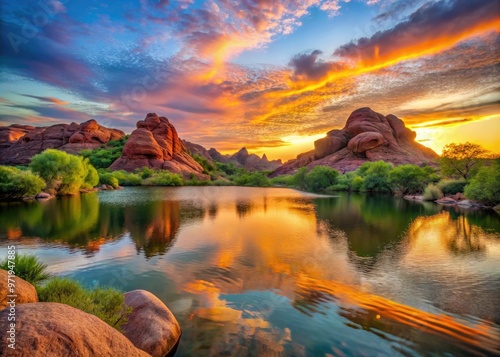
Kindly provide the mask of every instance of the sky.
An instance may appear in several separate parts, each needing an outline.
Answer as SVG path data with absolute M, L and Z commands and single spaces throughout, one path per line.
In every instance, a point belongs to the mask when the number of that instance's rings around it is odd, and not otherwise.
M 1 3 L 0 125 L 25 124 L 39 126 L 83 121 L 94 118 L 102 125 L 122 129 L 129 134 L 150 111 L 169 118 L 182 138 L 226 153 L 235 151 L 244 146 L 252 152 L 286 160 L 313 148 L 313 141 L 322 137 L 331 129 L 342 128 L 350 113 L 358 108 L 368 106 L 384 115 L 395 114 L 416 132 L 418 141 L 440 153 L 444 145 L 451 142 L 475 142 L 496 153 L 500 152 L 500 3 L 496 0 L 206 0 L 130 0 L 126 1 L 22 0 Z

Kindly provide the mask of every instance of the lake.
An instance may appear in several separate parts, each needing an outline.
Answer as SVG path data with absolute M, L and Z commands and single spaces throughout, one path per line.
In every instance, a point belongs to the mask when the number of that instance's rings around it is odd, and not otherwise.
M 336 196 L 320 196 L 283 188 L 217 187 L 190 187 L 172 188 L 139 187 L 93 193 L 41 202 L 0 203 L 0 236 L 1 258 L 6 257 L 6 246 L 15 244 L 19 253 L 34 253 L 48 265 L 51 273 L 75 278 L 87 286 L 110 285 L 124 291 L 146 288 L 157 296 L 172 310 L 184 332 L 176 356 L 409 356 L 432 355 L 463 356 L 500 354 L 500 216 L 492 211 L 468 210 L 429 203 L 412 202 L 386 195 L 340 194 Z

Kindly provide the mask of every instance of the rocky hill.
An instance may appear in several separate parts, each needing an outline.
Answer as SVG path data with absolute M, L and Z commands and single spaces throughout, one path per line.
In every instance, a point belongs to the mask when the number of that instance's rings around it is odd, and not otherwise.
M 353 171 L 365 162 L 383 160 L 397 165 L 404 164 L 433 164 L 438 156 L 434 151 L 420 144 L 415 141 L 416 133 L 406 127 L 403 121 L 392 114 L 385 116 L 372 110 L 366 106 L 351 113 L 343 129 L 329 131 L 325 137 L 314 142 L 314 150 L 298 155 L 296 159 L 290 160 L 273 172 L 272 176 L 294 173 L 298 168 L 305 166 L 309 168 L 319 165 L 329 166 L 342 172 Z
M 121 170 L 132 171 L 137 168 L 148 167 L 156 169 L 163 169 L 186 176 L 194 175 L 199 178 L 208 178 L 203 173 L 203 168 L 190 156 L 189 152 L 184 144 L 180 139 L 175 128 L 166 117 L 160 117 L 155 113 L 149 113 L 144 120 L 138 121 L 136 125 L 137 129 L 133 131 L 125 144 L 121 157 L 116 160 L 110 167 L 111 170 Z
M 265 153 L 261 158 L 255 154 L 250 154 L 246 148 L 241 149 L 233 155 L 225 155 L 213 148 L 206 150 L 203 146 L 185 141 L 184 142 L 190 153 L 199 155 L 205 158 L 211 162 L 216 161 L 223 163 L 233 163 L 238 167 L 242 167 L 249 171 L 264 170 L 274 170 L 280 167 L 282 164 L 281 160 L 273 160 L 269 161 Z
M 109 141 L 119 139 L 125 136 L 125 133 L 119 130 L 107 128 L 98 124 L 94 119 L 83 123 L 59 124 L 46 127 L 36 127 L 16 124 L 9 126 L 0 127 L 0 164 L 15 165 L 21 165 L 28 164 L 33 156 L 47 149 L 52 148 L 62 150 L 73 154 L 85 149 L 94 149 Z

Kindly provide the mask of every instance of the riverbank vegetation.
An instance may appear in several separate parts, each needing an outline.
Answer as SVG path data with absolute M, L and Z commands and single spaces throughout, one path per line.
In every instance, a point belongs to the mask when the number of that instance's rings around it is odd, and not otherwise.
M 123 293 L 117 289 L 99 286 L 89 289 L 84 288 L 79 282 L 72 279 L 52 276 L 47 271 L 47 265 L 39 261 L 37 257 L 33 255 L 26 255 L 16 254 L 14 261 L 14 269 L 17 277 L 23 279 L 34 286 L 37 291 L 40 302 L 54 302 L 66 304 L 96 316 L 111 326 L 120 331 L 121 327 L 127 320 L 127 316 L 132 310 L 125 306 Z M 8 260 L 5 260 L 0 263 L 0 269 L 9 270 Z
M 444 196 L 464 193 L 469 198 L 487 205 L 495 205 L 500 203 L 498 172 L 500 168 L 499 159 L 493 159 L 490 154 L 479 145 L 468 143 L 447 145 L 435 166 L 419 166 L 410 164 L 397 166 L 383 161 L 367 162 L 354 171 L 341 174 L 336 170 L 326 166 L 317 166 L 310 169 L 305 167 L 299 168 L 295 174 L 269 178 L 270 171 L 249 171 L 232 163 L 212 162 L 199 155 L 192 156 L 203 168 L 207 179 L 199 179 L 193 173 L 188 178 L 163 170 L 156 170 L 146 167 L 130 172 L 122 171 L 112 171 L 107 168 L 124 146 L 125 138 L 109 142 L 105 147 L 91 151 L 83 151 L 81 156 L 71 155 L 61 151 L 50 149 L 34 156 L 28 167 L 20 168 L 0 166 L 0 199 L 15 199 L 35 195 L 42 190 L 57 195 L 73 194 L 90 189 L 98 185 L 115 188 L 122 186 L 198 186 L 205 185 L 228 186 L 232 185 L 265 187 L 272 186 L 289 187 L 317 193 L 350 192 L 371 192 L 390 193 L 402 195 L 422 195 L 424 200 L 435 200 Z

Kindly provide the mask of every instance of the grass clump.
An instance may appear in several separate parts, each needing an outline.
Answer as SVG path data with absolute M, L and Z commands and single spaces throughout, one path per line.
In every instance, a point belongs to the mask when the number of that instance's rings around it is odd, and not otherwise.
M 13 261 L 14 265 L 14 271 L 17 277 L 21 278 L 32 284 L 35 284 L 43 280 L 47 279 L 50 275 L 46 272 L 47 266 L 46 264 L 42 263 L 33 255 L 24 255 L 16 254 Z M 8 260 L 6 259 L 0 263 L 0 268 L 5 270 L 9 270 Z
M 425 189 L 423 195 L 423 199 L 426 201 L 433 201 L 439 199 L 443 197 L 443 192 L 436 185 L 430 184 Z
M 121 331 L 121 327 L 127 320 L 127 315 L 131 312 L 131 308 L 126 308 L 123 293 L 116 289 L 112 288 L 108 288 L 96 287 L 92 289 L 85 289 L 79 282 L 66 278 L 57 277 L 50 279 L 44 286 L 36 286 L 40 302 L 54 302 L 66 304 L 96 316 L 118 331 Z

